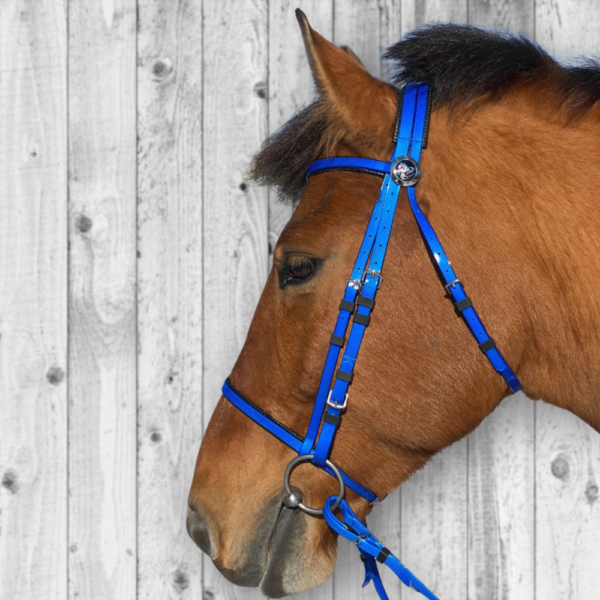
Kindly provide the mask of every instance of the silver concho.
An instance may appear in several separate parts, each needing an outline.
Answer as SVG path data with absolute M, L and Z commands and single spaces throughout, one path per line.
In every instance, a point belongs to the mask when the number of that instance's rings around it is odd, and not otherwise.
M 420 175 L 420 169 L 418 163 L 413 159 L 407 156 L 402 156 L 397 158 L 392 162 L 390 172 L 393 181 L 402 187 L 412 187 L 419 181 Z

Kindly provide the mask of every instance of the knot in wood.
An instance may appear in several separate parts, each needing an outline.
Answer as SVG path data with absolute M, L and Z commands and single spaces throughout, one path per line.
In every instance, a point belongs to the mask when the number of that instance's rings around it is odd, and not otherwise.
M 48 371 L 46 376 L 49 383 L 53 385 L 59 385 L 64 378 L 64 372 L 61 368 L 57 367 L 51 367 Z
M 76 222 L 76 227 L 80 233 L 86 233 L 90 231 L 94 222 L 88 217 L 84 215 L 79 215 Z
M 13 494 L 17 493 L 20 487 L 18 481 L 17 476 L 15 472 L 11 470 L 7 470 L 2 477 L 2 481 L 1 485 Z
M 177 569 L 173 575 L 173 581 L 176 587 L 182 590 L 189 588 L 189 577 L 187 573 L 181 569 Z
M 551 465 L 551 471 L 554 476 L 559 479 L 564 480 L 568 479 L 569 473 L 569 464 L 567 458 L 561 454 L 554 459 Z
M 266 82 L 262 81 L 257 83 L 256 83 L 254 87 L 254 92 L 256 96 L 262 99 L 267 99 L 268 85 Z
M 172 62 L 169 58 L 162 58 L 155 62 L 152 68 L 152 73 L 155 80 L 163 80 L 170 75 L 173 69 Z

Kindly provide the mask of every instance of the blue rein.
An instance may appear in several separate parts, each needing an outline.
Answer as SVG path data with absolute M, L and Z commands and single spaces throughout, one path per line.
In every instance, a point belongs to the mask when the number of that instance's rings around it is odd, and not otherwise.
M 382 270 L 401 187 L 407 187 L 409 203 L 426 245 L 432 255 L 447 292 L 491 365 L 504 378 L 513 393 L 521 390 L 521 384 L 490 337 L 453 269 L 433 229 L 417 203 L 415 191 L 420 175 L 419 161 L 422 149 L 426 143 L 430 109 L 429 87 L 424 84 L 406 86 L 398 115 L 394 141 L 396 145 L 390 162 L 356 157 L 336 157 L 320 159 L 310 164 L 306 178 L 333 170 L 365 173 L 382 177 L 383 181 L 379 198 L 374 208 L 343 296 L 331 339 L 311 417 L 305 436 L 301 436 L 274 419 L 233 387 L 228 378 L 223 387 L 223 394 L 234 406 L 295 451 L 304 459 L 339 479 L 340 493 L 327 499 L 322 511 L 295 504 L 310 514 L 321 513 L 332 529 L 356 544 L 365 565 L 365 585 L 372 580 L 381 599 L 388 600 L 377 570 L 377 561 L 389 567 L 408 586 L 412 586 L 430 600 L 436 600 L 436 596 L 430 591 L 384 547 L 376 539 L 356 516 L 343 498 L 344 485 L 373 504 L 378 502 L 377 496 L 330 463 L 329 458 L 335 437 L 348 401 L 348 390 L 354 378 L 353 371 L 365 330 L 369 324 L 377 292 L 382 282 Z M 343 521 L 335 517 L 332 508 L 337 500 Z M 288 489 L 291 463 L 285 474 L 285 484 Z M 346 336 L 351 320 L 350 333 Z

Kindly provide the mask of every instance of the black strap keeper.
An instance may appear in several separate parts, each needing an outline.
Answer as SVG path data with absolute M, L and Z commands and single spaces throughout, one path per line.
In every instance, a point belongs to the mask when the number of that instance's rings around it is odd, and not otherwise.
M 367 559 L 365 555 L 361 553 L 360 554 L 360 558 L 363 563 L 366 563 Z
M 324 418 L 324 422 L 327 423 L 335 425 L 336 427 L 340 424 L 341 420 L 341 416 L 332 415 L 334 414 L 325 413 Z
M 359 313 L 357 313 L 353 315 L 353 320 L 357 323 L 365 326 L 365 327 L 369 325 L 370 320 L 370 316 L 366 315 L 363 315 Z
M 383 564 L 387 558 L 391 553 L 386 547 L 383 547 L 382 549 L 376 558 L 377 561 Z
M 365 307 L 372 310 L 375 304 L 375 300 L 366 297 L 361 295 L 362 296 L 359 296 L 357 300 L 357 304 Z
M 338 369 L 336 373 L 336 378 L 349 383 L 352 383 L 354 374 L 350 372 L 346 372 L 341 370 L 342 369 Z
M 354 313 L 355 304 L 345 300 L 340 301 L 340 309 L 343 310 L 349 311 L 350 313 Z
M 468 308 L 472 307 L 472 303 L 470 299 L 467 297 L 462 300 L 456 303 L 455 306 L 458 311 L 461 312 L 467 309 Z
M 330 339 L 330 344 L 337 345 L 335 346 L 343 347 L 345 343 L 345 337 L 340 336 L 333 334 Z
M 496 344 L 494 340 L 490 337 L 489 339 L 479 345 L 480 350 L 484 353 L 490 350 L 491 349 L 496 347 Z

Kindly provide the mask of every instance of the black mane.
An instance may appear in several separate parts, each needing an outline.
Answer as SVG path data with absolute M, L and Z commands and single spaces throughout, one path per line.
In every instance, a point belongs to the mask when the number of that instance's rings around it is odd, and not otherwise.
M 574 109 L 579 112 L 589 109 L 600 97 L 600 63 L 590 60 L 579 66 L 561 66 L 536 43 L 518 34 L 485 30 L 468 25 L 434 24 L 421 27 L 409 33 L 399 42 L 387 49 L 382 58 L 391 62 L 392 82 L 399 87 L 415 83 L 427 83 L 431 86 L 436 106 L 466 102 L 483 96 L 485 100 L 497 99 L 513 88 L 554 75 L 559 85 L 549 92 L 560 96 L 560 101 L 570 100 Z
M 434 24 L 420 27 L 389 48 L 382 57 L 391 63 L 392 84 L 400 88 L 412 83 L 427 83 L 431 86 L 435 108 L 445 105 L 459 106 L 478 98 L 484 101 L 499 99 L 510 90 L 526 84 L 547 78 L 553 79 L 547 90 L 559 103 L 568 102 L 570 111 L 575 115 L 583 114 L 600 100 L 600 62 L 589 59 L 576 66 L 561 66 L 537 44 L 517 34 L 493 32 L 466 25 Z M 330 125 L 322 102 L 317 100 L 297 114 L 265 142 L 251 164 L 250 177 L 259 183 L 275 187 L 281 201 L 296 204 L 299 200 L 305 185 L 304 174 L 310 163 L 318 158 L 325 148 Z

